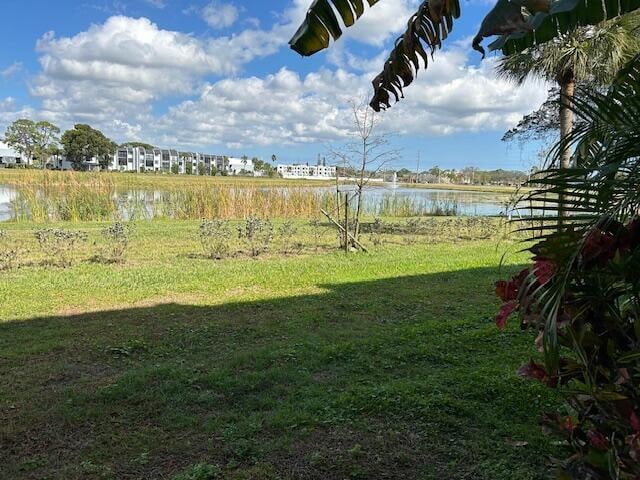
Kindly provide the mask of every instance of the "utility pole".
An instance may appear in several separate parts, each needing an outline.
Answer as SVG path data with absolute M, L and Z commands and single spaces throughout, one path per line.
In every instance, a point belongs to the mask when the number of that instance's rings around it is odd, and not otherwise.
M 420 151 L 418 151 L 417 159 L 416 176 L 416 184 L 419 183 L 420 167 Z

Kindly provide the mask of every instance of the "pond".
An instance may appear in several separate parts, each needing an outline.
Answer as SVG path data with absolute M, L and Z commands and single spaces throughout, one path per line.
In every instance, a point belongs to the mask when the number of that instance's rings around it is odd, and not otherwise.
M 91 190 L 89 186 L 79 193 L 77 191 L 32 189 L 28 192 L 0 184 L 0 221 L 15 219 L 30 219 L 39 213 L 55 220 L 96 220 L 117 217 L 128 219 L 173 218 L 242 218 L 249 212 L 272 217 L 302 217 L 323 207 L 330 210 L 335 203 L 335 187 L 270 187 L 248 188 L 240 186 L 224 189 L 218 186 L 189 188 L 183 190 L 107 189 Z M 365 192 L 363 208 L 366 214 L 386 216 L 437 215 L 464 216 L 504 216 L 511 198 L 510 194 L 438 189 L 408 188 L 382 185 L 369 187 Z M 347 186 L 341 186 L 342 193 L 351 189 Z M 238 207 L 230 208 L 229 203 Z
M 12 214 L 11 203 L 16 197 L 17 193 L 15 190 L 7 186 L 0 185 L 0 221 L 5 221 L 11 219 Z

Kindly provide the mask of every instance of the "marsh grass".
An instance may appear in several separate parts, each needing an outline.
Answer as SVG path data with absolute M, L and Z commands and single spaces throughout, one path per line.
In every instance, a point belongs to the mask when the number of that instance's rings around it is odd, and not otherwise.
M 297 186 L 282 187 L 257 187 L 253 185 L 238 185 L 222 184 L 209 186 L 193 185 L 186 189 L 173 188 L 162 190 L 127 190 L 116 186 L 106 178 L 104 182 L 97 181 L 92 184 L 78 183 L 57 184 L 52 182 L 39 186 L 30 184 L 18 187 L 16 198 L 12 201 L 12 219 L 17 222 L 104 221 L 166 219 L 190 220 L 205 219 L 238 220 L 254 215 L 264 218 L 309 219 L 314 217 L 321 210 L 336 211 L 335 194 L 327 189 L 315 189 Z M 364 215 L 392 217 L 453 216 L 458 215 L 458 203 L 452 200 L 442 201 L 431 201 L 402 197 L 383 197 L 378 200 L 364 201 Z M 355 214 L 355 210 L 351 212 L 352 219 Z

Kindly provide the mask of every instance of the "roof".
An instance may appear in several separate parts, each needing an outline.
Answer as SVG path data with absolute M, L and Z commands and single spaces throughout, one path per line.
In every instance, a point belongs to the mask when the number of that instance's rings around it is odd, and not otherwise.
M 20 158 L 23 156 L 22 155 L 7 145 L 6 143 L 0 142 L 0 157 L 9 157 Z

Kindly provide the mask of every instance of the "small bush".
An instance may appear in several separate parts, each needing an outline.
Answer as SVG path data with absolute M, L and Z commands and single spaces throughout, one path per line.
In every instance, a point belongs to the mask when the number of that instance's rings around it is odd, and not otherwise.
M 101 232 L 103 238 L 106 242 L 104 257 L 111 262 L 121 262 L 123 259 L 130 242 L 130 238 L 133 232 L 133 227 L 131 224 L 127 224 L 120 222 L 116 222 L 115 224 L 104 229 Z
M 284 221 L 278 229 L 278 234 L 280 238 L 282 253 L 286 255 L 294 253 L 298 253 L 303 249 L 303 244 L 295 239 L 298 232 L 298 228 L 293 221 Z
M 19 253 L 19 249 L 14 245 L 10 242 L 8 233 L 4 230 L 0 230 L 0 271 L 9 270 L 17 267 L 18 263 Z
M 265 220 L 255 216 L 249 216 L 242 225 L 238 226 L 238 237 L 244 242 L 248 249 L 251 256 L 255 257 L 269 250 L 271 244 L 273 239 L 273 226 L 269 219 Z
M 73 254 L 80 244 L 87 241 L 87 234 L 84 232 L 61 229 L 49 228 L 34 231 L 34 235 L 41 249 L 48 259 L 47 263 L 54 266 L 65 267 L 72 266 Z
M 227 256 L 230 250 L 230 241 L 232 234 L 228 221 L 218 220 L 205 220 L 200 223 L 199 230 L 199 237 L 205 255 L 210 258 L 215 259 L 221 259 Z
M 323 234 L 321 221 L 317 218 L 315 218 L 311 220 L 310 219 L 309 224 L 311 228 L 314 245 L 316 252 L 320 248 L 322 236 Z
M 384 245 L 384 235 L 385 227 L 382 220 L 379 218 L 375 218 L 373 222 L 370 227 L 370 240 L 373 245 L 377 247 Z

